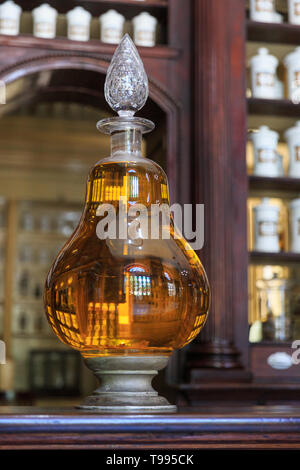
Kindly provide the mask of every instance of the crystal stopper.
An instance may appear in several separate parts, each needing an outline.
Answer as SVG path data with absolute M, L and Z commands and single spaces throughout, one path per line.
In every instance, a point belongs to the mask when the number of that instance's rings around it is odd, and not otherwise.
M 148 79 L 144 68 L 143 63 L 135 46 L 129 35 L 127 33 L 122 39 L 114 54 L 107 72 L 104 89 L 106 101 L 113 110 L 118 112 L 119 116 L 133 116 L 135 112 L 141 109 L 144 105 L 148 97 Z

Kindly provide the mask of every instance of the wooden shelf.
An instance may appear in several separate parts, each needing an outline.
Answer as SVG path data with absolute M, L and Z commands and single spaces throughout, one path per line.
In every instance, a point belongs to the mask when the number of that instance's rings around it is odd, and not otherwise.
M 168 7 L 168 0 L 81 0 L 80 4 L 84 5 L 86 3 L 96 3 L 101 4 L 105 3 L 110 4 L 117 4 L 131 6 L 131 5 L 143 7 L 160 7 L 164 8 Z
M 262 347 L 291 347 L 291 344 L 292 340 L 288 341 L 272 341 L 262 340 L 262 341 L 255 343 L 249 343 L 251 348 Z
M 34 298 L 30 297 L 29 300 L 27 297 L 23 297 L 15 296 L 14 299 L 14 304 L 21 305 L 19 304 L 30 306 L 30 305 L 34 306 L 41 305 L 41 297 L 39 298 Z
M 51 243 L 52 242 L 62 242 L 62 243 L 66 242 L 68 238 L 71 234 L 67 235 L 63 235 L 65 234 L 58 232 L 54 232 L 32 231 L 28 231 L 20 229 L 18 232 L 18 238 L 22 240 L 23 243 L 24 241 L 31 242 L 29 241 L 34 242 L 34 243 L 40 241 Z
M 250 175 L 249 178 L 249 183 L 250 189 L 261 190 L 286 191 L 293 192 L 300 192 L 300 178 L 280 177 L 265 177 Z
M 248 39 L 249 41 L 273 43 L 288 44 L 300 45 L 300 25 L 295 25 L 288 23 L 270 23 L 256 22 L 249 20 L 247 22 L 247 27 Z
M 152 449 L 178 449 L 182 452 L 191 454 L 195 448 L 200 456 L 201 449 L 249 449 L 299 449 L 300 441 L 300 410 L 298 406 L 243 406 L 235 401 L 235 405 L 229 404 L 221 406 L 204 405 L 200 408 L 186 408 L 173 415 L 157 415 L 148 413 L 147 415 L 102 415 L 72 408 L 41 408 L 17 406 L 1 406 L 0 411 L 0 449 L 20 449 L 52 449 L 106 449 L 111 453 L 111 449 L 121 450 L 130 448 L 139 451 L 146 448 L 149 454 Z M 222 390 L 222 404 L 228 396 L 236 398 L 241 393 L 240 388 L 246 388 L 241 384 L 222 384 L 208 384 L 207 389 L 211 394 L 215 386 Z M 194 387 L 197 394 L 204 388 L 202 384 Z M 271 394 L 276 395 L 276 388 L 270 384 Z M 289 388 L 279 384 L 280 389 Z M 258 388 L 265 390 L 265 385 Z M 299 387 L 295 394 L 299 394 Z
M 187 384 L 183 383 L 183 384 L 172 386 L 176 389 L 184 391 L 202 391 L 206 390 L 211 392 L 213 391 L 219 390 L 224 393 L 224 390 L 229 391 L 233 391 L 237 387 L 236 383 L 232 382 L 220 382 L 222 383 L 214 382 L 202 382 L 204 383 Z M 265 390 L 274 391 L 279 389 L 284 390 L 295 390 L 300 391 L 300 383 L 286 383 L 256 382 L 239 382 L 238 385 L 238 389 L 255 390 Z M 250 347 L 261 344 L 262 343 L 249 343 Z M 288 346 L 292 345 L 288 342 Z M 278 343 L 275 344 L 278 345 Z
M 285 99 L 280 100 L 276 99 L 267 99 L 251 98 L 247 98 L 248 106 L 248 110 L 249 114 L 269 115 L 273 116 L 275 115 L 279 116 L 296 117 L 294 118 L 300 117 L 300 104 L 296 104 L 289 100 Z
M 63 2 L 60 0 L 50 0 L 48 3 L 57 10 L 60 14 L 64 14 L 77 6 L 81 6 L 88 10 L 95 17 L 96 17 L 110 9 L 116 9 L 128 19 L 140 13 L 145 10 L 152 13 L 160 19 L 165 19 L 168 6 L 168 0 L 64 0 Z M 18 3 L 25 12 L 30 12 L 35 8 L 41 4 L 41 0 L 19 0 Z
M 35 339 L 54 340 L 57 344 L 57 337 L 53 335 L 46 333 L 42 332 L 44 333 L 27 333 L 29 334 L 21 333 L 12 333 L 12 338 L 15 339 L 20 340 L 18 339 L 25 340 Z
M 299 263 L 300 261 L 300 253 L 284 252 L 275 253 L 251 251 L 250 253 L 249 251 L 249 256 L 250 262 L 255 264 L 264 263 L 274 264 L 277 263 Z
M 50 39 L 38 38 L 31 35 L 20 35 L 16 36 L 0 35 L 0 46 L 5 46 L 36 49 L 43 50 L 49 50 L 64 51 L 86 53 L 91 53 L 112 56 L 117 45 L 106 44 L 100 41 L 92 40 L 86 42 L 72 41 L 66 38 L 58 38 Z M 180 51 L 177 49 L 163 45 L 158 45 L 154 47 L 137 47 L 142 58 L 174 59 L 180 55 Z

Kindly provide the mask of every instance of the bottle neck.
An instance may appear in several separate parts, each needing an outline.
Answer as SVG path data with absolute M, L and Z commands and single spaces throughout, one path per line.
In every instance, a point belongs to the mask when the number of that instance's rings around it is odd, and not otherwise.
M 140 129 L 136 128 L 129 128 L 115 131 L 111 134 L 111 155 L 114 156 L 118 154 L 131 154 L 138 158 L 142 156 L 141 150 L 142 144 L 142 133 Z

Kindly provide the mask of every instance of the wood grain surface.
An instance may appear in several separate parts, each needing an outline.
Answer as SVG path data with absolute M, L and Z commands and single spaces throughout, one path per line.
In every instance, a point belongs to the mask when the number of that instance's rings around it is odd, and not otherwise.
M 72 409 L 45 409 L 14 407 L 0 407 L 0 449 L 150 449 L 154 448 L 165 449 L 188 449 L 192 448 L 221 449 L 227 448 L 236 449 L 292 449 L 300 447 L 300 407 L 276 407 L 212 408 L 193 411 L 185 410 L 173 415 L 102 415 L 82 413 Z

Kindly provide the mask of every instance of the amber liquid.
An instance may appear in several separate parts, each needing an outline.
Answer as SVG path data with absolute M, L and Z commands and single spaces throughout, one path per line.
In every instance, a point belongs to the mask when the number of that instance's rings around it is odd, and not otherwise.
M 46 282 L 45 301 L 48 319 L 54 331 L 63 342 L 80 351 L 86 357 L 90 356 L 136 354 L 168 354 L 193 340 L 205 323 L 209 305 L 209 287 L 204 270 L 197 256 L 188 246 L 184 239 L 174 240 L 174 228 L 171 226 L 171 238 L 167 240 L 100 240 L 96 233 L 97 224 L 101 218 L 96 215 L 99 204 L 110 203 L 118 210 L 120 196 L 127 202 L 127 209 L 135 203 L 141 203 L 148 207 L 152 204 L 169 203 L 167 181 L 163 170 L 150 160 L 139 158 L 134 161 L 120 161 L 110 158 L 102 161 L 93 168 L 89 176 L 87 187 L 86 205 L 79 226 L 59 254 L 50 271 Z

